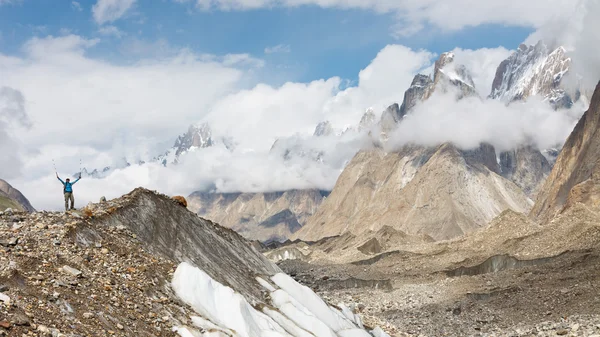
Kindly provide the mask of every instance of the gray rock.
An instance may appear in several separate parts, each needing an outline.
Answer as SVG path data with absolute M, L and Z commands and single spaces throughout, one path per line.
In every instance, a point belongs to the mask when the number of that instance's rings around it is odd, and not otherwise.
M 11 300 L 10 297 L 3 293 L 0 293 L 0 301 L 4 302 L 7 306 L 10 305 Z
M 62 269 L 64 272 L 76 277 L 80 277 L 82 274 L 82 272 L 76 269 L 66 265 L 62 267 Z
M 16 314 L 12 319 L 12 321 L 15 325 L 20 326 L 29 326 L 31 322 L 28 316 L 24 315 L 26 314 L 18 313 L 20 314 Z
M 17 245 L 19 240 L 19 238 L 14 238 L 14 237 L 7 240 L 2 240 L 0 241 L 0 245 L 4 246 L 5 247 L 12 247 Z
M 44 335 L 47 336 L 51 335 L 50 329 L 47 326 L 43 325 L 38 325 L 37 330 L 38 331 Z
M 103 203 L 107 201 L 105 196 L 102 196 L 100 199 L 100 203 Z
M 12 208 L 8 208 L 3 212 L 5 215 L 12 216 L 14 214 L 14 210 L 13 212 Z

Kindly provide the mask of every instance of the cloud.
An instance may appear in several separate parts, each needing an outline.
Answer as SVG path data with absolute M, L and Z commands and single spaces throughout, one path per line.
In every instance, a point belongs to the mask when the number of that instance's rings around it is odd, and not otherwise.
M 0 165 L 0 176 L 4 179 L 10 179 L 19 175 L 23 164 L 19 154 L 21 145 L 16 133 L 20 129 L 30 127 L 30 122 L 27 114 L 25 110 L 25 100 L 23 94 L 19 91 L 9 87 L 0 86 L 0 152 L 2 155 L 4 165 Z
M 29 58 L 40 60 L 44 59 L 46 60 L 50 59 L 55 60 L 60 57 L 81 57 L 85 50 L 96 45 L 100 41 L 97 39 L 86 39 L 76 35 L 71 34 L 59 37 L 48 36 L 44 38 L 35 37 L 26 42 L 22 48 Z
M 223 64 L 227 66 L 245 65 L 253 67 L 257 67 L 259 68 L 264 67 L 265 63 L 263 60 L 252 57 L 250 54 L 228 54 L 223 57 Z
M 125 34 L 115 26 L 110 25 L 108 26 L 103 26 L 98 29 L 98 32 L 103 35 L 108 36 L 114 36 L 118 38 L 120 38 Z
M 113 22 L 117 20 L 123 16 L 134 4 L 137 0 L 98 0 L 96 4 L 92 7 L 92 11 L 94 19 L 98 24 L 103 24 L 109 22 Z
M 491 92 L 492 85 L 497 69 L 501 62 L 508 58 L 513 53 L 502 46 L 497 48 L 483 48 L 475 50 L 456 48 L 452 51 L 455 56 L 454 63 L 464 65 L 470 72 L 474 82 L 476 90 L 481 97 L 487 97 Z
M 251 89 L 241 91 L 232 94 L 217 102 L 211 109 L 210 113 L 205 119 L 211 126 L 215 135 L 232 137 L 238 141 L 242 147 L 257 150 L 268 150 L 276 139 L 288 136 L 297 132 L 310 135 L 319 122 L 327 120 L 341 127 L 357 124 L 367 108 L 373 107 L 378 111 L 382 111 L 391 104 L 402 101 L 404 92 L 409 86 L 415 74 L 431 64 L 433 54 L 425 51 L 414 51 L 404 46 L 390 45 L 381 50 L 369 65 L 359 73 L 359 80 L 357 85 L 340 91 L 343 80 L 337 77 L 304 83 L 287 83 L 277 88 L 262 83 Z
M 264 52 L 266 53 L 264 54 L 283 53 L 290 53 L 291 51 L 291 46 L 289 45 L 280 44 L 275 46 L 265 48 Z
M 262 8 L 307 6 L 314 5 L 326 8 L 355 9 L 370 10 L 384 14 L 390 14 L 396 17 L 397 22 L 393 27 L 394 31 L 393 35 L 400 36 L 412 35 L 429 25 L 436 27 L 445 31 L 454 31 L 468 27 L 489 24 L 515 25 L 520 26 L 538 28 L 545 24 L 550 18 L 561 17 L 573 7 L 573 0 L 533 0 L 527 1 L 515 0 L 493 1 L 451 0 L 425 0 L 421 1 L 401 0 L 396 1 L 366 0 L 196 0 L 197 7 L 203 10 L 217 9 L 226 11 L 239 10 L 252 10 Z
M 545 149 L 561 145 L 571 132 L 584 110 L 583 106 L 576 106 L 569 110 L 553 110 L 548 103 L 537 97 L 530 97 L 527 102 L 516 102 L 507 106 L 501 101 L 471 97 L 465 98 L 457 102 L 455 94 L 451 92 L 446 94 L 435 93 L 432 97 L 423 103 L 417 105 L 414 109 L 402 122 L 392 135 L 389 144 L 391 150 L 410 143 L 428 146 L 434 146 L 447 142 L 451 142 L 462 148 L 467 149 L 475 148 L 482 142 L 490 143 L 499 151 L 513 149 L 520 145 L 528 144 L 540 149 Z
M 83 9 L 80 3 L 76 1 L 72 1 L 71 3 L 71 7 L 75 10 L 81 12 Z
M 20 135 L 20 139 L 31 149 L 38 149 L 47 144 L 67 145 L 75 147 L 90 146 L 102 152 L 128 154 L 140 151 L 139 144 L 147 144 L 149 155 L 154 154 L 166 148 L 156 149 L 157 144 L 164 144 L 165 140 L 172 142 L 174 136 L 186 129 L 190 122 L 203 116 L 214 102 L 237 88 L 238 84 L 245 76 L 242 70 L 215 60 L 208 60 L 185 49 L 169 57 L 142 59 L 130 64 L 116 65 L 88 57 L 85 52 L 98 41 L 71 35 L 62 37 L 33 38 L 23 46 L 24 56 L 19 58 L 0 55 L 0 85 L 9 86 L 22 92 L 28 103 L 28 113 L 33 126 L 30 131 Z M 42 173 L 31 171 L 26 174 L 35 176 Z M 69 157 L 72 153 L 66 152 L 61 156 Z

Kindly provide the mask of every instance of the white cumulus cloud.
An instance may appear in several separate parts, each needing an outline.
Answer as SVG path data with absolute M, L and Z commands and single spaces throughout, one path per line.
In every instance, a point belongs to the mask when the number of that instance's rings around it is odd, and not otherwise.
M 94 19 L 98 24 L 103 24 L 109 22 L 113 22 L 117 20 L 123 16 L 134 4 L 137 0 L 98 0 L 96 4 L 92 7 L 92 11 Z
M 98 32 L 103 35 L 108 36 L 113 36 L 119 38 L 126 34 L 120 30 L 115 26 L 110 25 L 108 26 L 103 26 L 98 29 Z

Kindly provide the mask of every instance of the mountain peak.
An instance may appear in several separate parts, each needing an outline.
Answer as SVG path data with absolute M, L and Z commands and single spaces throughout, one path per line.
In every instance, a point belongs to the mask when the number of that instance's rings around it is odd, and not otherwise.
M 330 121 L 322 121 L 317 125 L 313 134 L 313 135 L 318 137 L 323 136 L 329 136 L 333 134 L 334 132 L 333 127 Z
M 521 44 L 517 50 L 507 59 L 502 62 L 497 69 L 489 98 L 502 100 L 508 103 L 517 100 L 525 99 L 531 96 L 539 95 L 547 99 L 556 106 L 564 106 L 569 107 L 572 101 L 565 91 L 560 88 L 560 82 L 569 69 L 571 59 L 567 57 L 565 48 L 560 46 L 551 51 L 541 39 L 536 45 L 527 45 Z
M 212 132 L 210 127 L 208 123 L 203 123 L 199 124 L 193 124 L 189 126 L 188 131 L 184 134 L 178 137 L 174 144 L 173 148 L 175 149 L 175 155 L 178 156 L 182 153 L 187 151 L 193 148 L 205 148 L 214 145 L 212 138 Z
M 361 131 L 367 129 L 368 129 L 375 124 L 376 120 L 376 116 L 373 108 L 368 108 L 361 118 L 360 122 L 359 123 L 358 130 Z

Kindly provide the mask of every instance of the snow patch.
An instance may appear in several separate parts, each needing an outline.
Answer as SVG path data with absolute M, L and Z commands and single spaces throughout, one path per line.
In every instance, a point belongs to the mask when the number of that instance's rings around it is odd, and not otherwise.
M 297 337 L 373 337 L 363 326 L 359 316 L 354 314 L 347 306 L 341 305 L 341 311 L 327 304 L 309 288 L 301 285 L 286 274 L 280 273 L 270 277 L 275 286 L 259 276 L 255 278 L 259 285 L 269 291 L 272 304 L 251 306 L 242 295 L 216 281 L 203 271 L 188 263 L 182 262 L 173 275 L 172 286 L 177 296 L 194 309 L 201 317 L 192 317 L 192 321 L 202 332 L 192 332 L 186 327 L 176 327 L 172 329 L 182 337 L 212 336 L 267 337 L 292 336 Z M 387 337 L 386 333 L 382 335 L 376 328 L 373 333 L 380 337 Z

